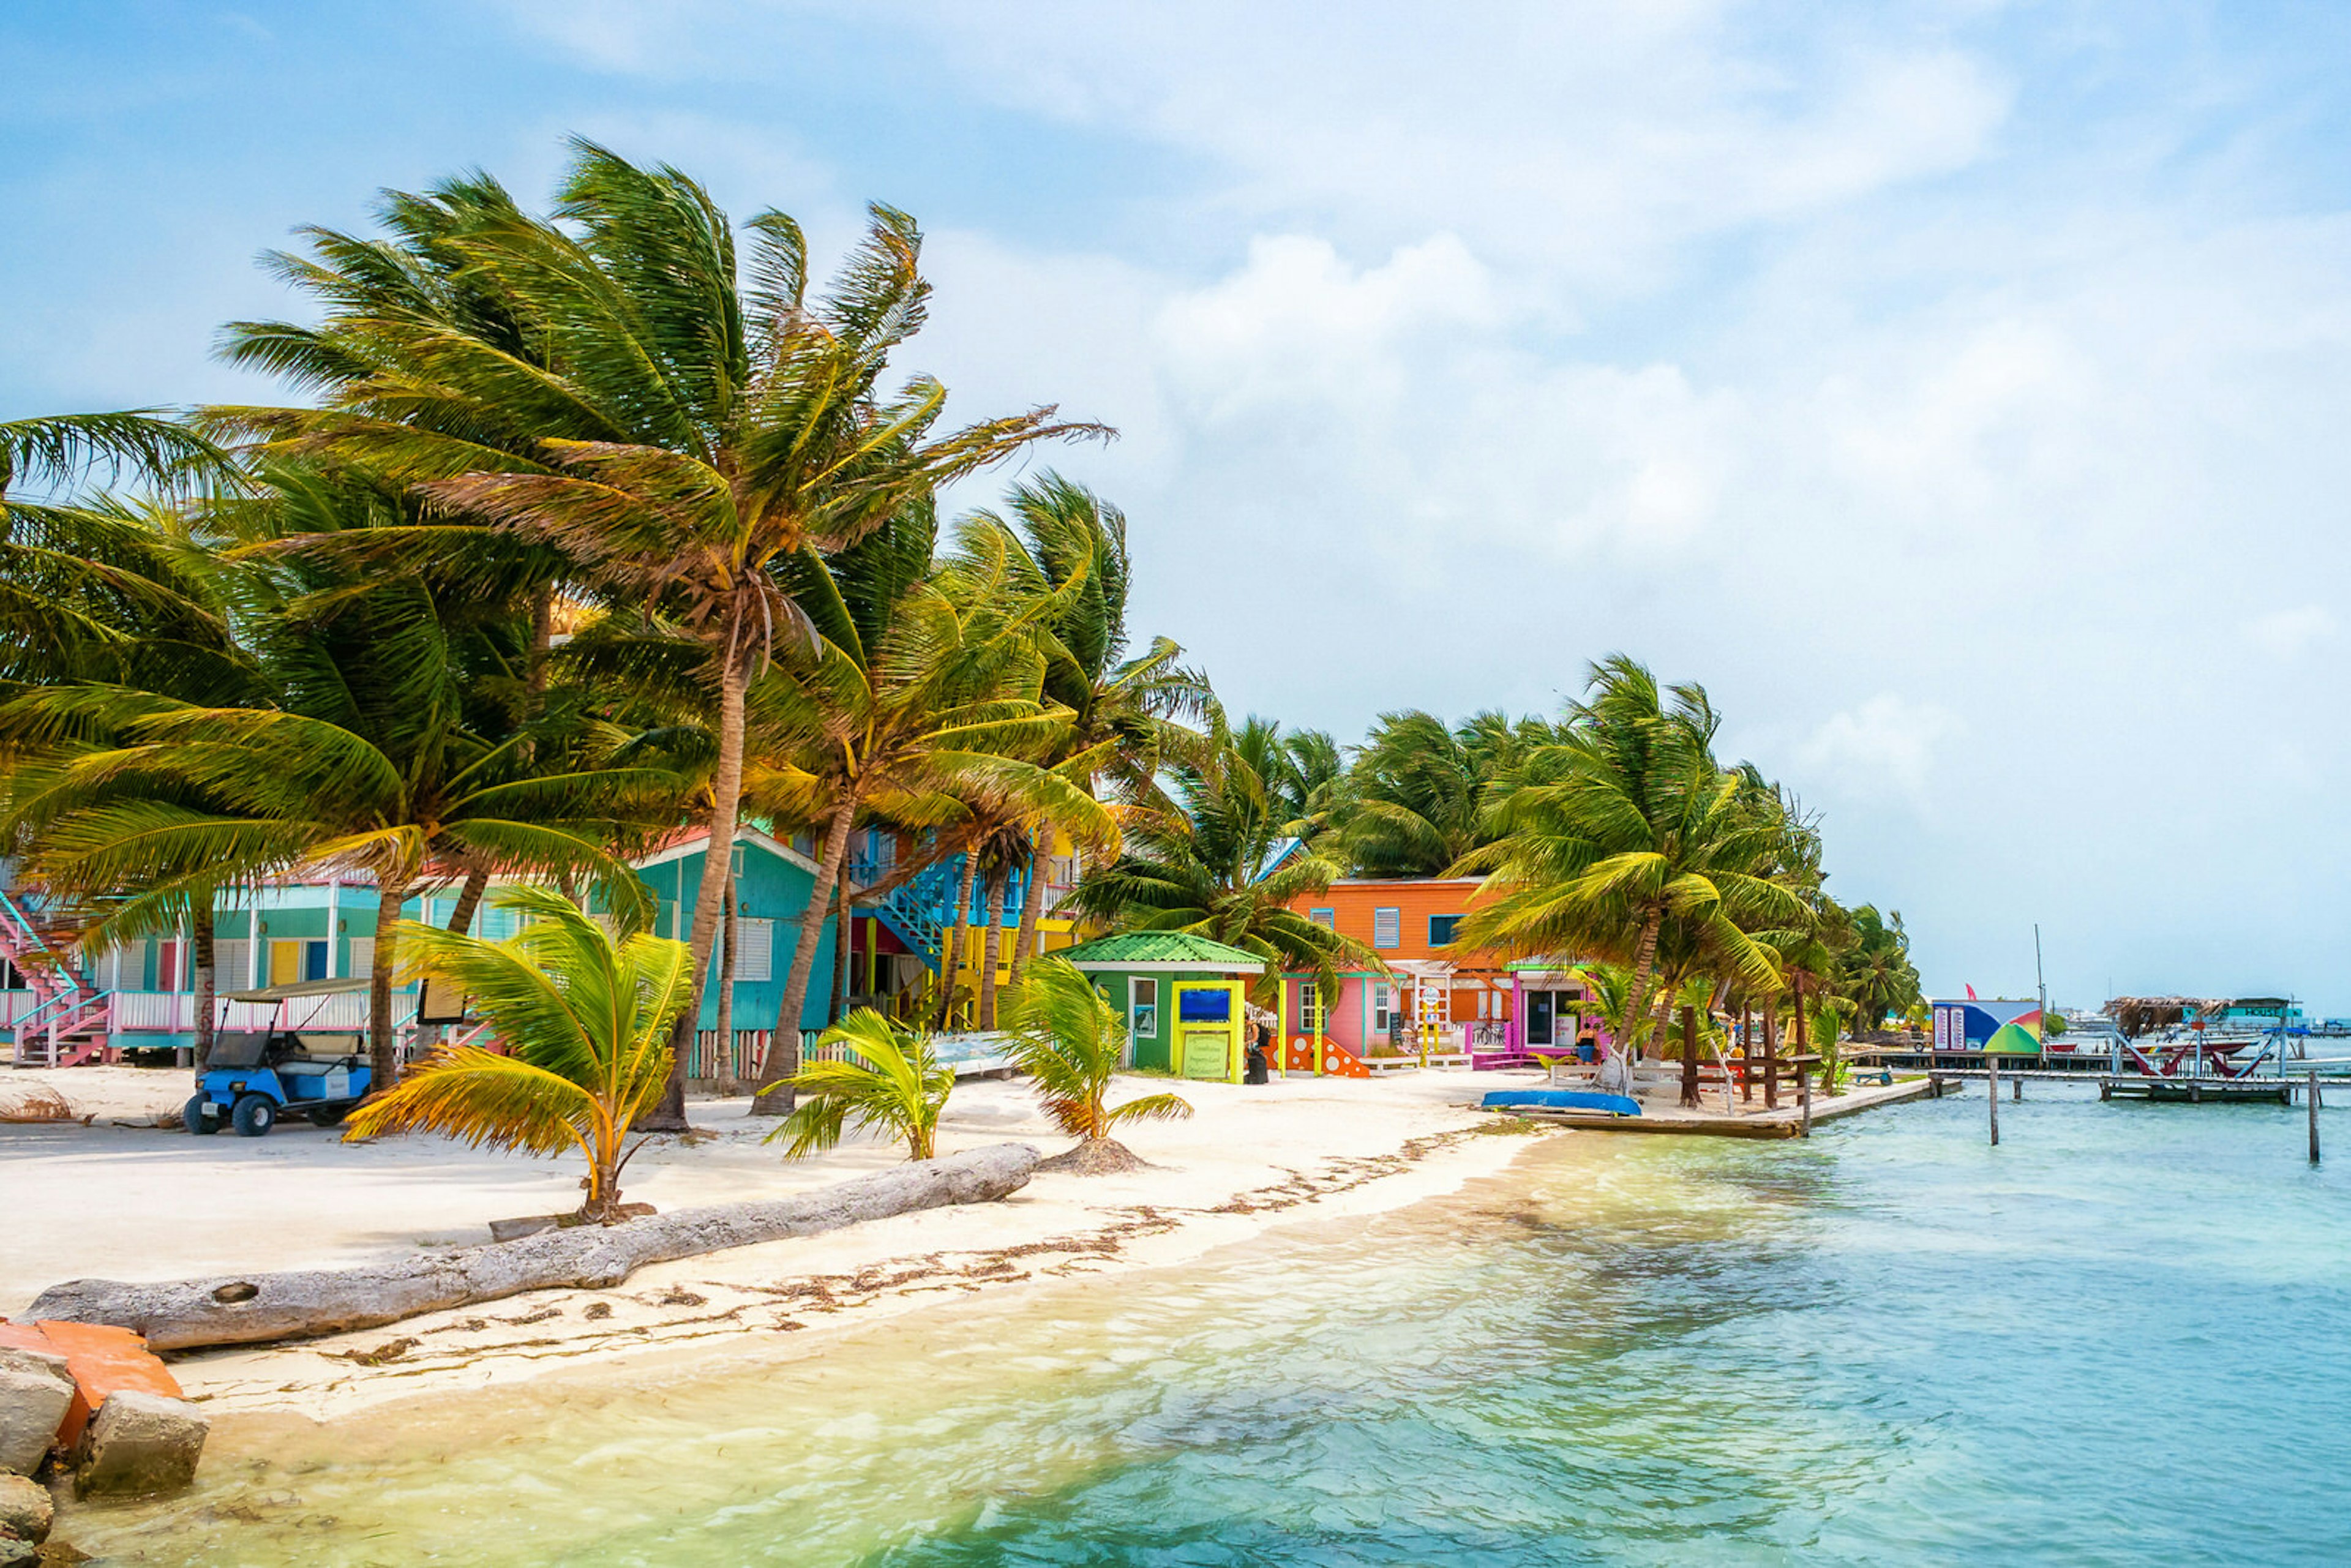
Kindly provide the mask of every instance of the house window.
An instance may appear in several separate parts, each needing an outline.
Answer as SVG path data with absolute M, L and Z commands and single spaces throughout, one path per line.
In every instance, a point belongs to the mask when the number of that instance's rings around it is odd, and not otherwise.
M 1310 922 L 1329 929 L 1335 929 L 1335 910 L 1332 908 L 1310 908 L 1309 915 Z
M 1395 988 L 1385 985 L 1375 985 L 1373 988 L 1373 1020 L 1374 1032 L 1384 1033 L 1389 1030 L 1395 1008 Z
M 1157 1023 L 1157 983 L 1155 978 L 1132 977 L 1130 981 L 1130 1015 L 1131 1039 L 1156 1039 L 1159 1033 Z
M 1327 1029 L 1326 1010 L 1320 998 L 1318 986 L 1312 982 L 1304 982 L 1300 988 L 1300 1000 L 1299 1027 L 1302 1032 L 1311 1035 L 1323 1034 Z
M 733 978 L 739 983 L 769 981 L 772 974 L 773 921 L 768 919 L 738 918 L 737 925 L 737 947 Z
M 1440 915 L 1428 916 L 1428 944 L 1433 947 L 1447 946 L 1454 942 L 1457 927 L 1464 917 L 1458 915 Z
M 1398 907 L 1382 907 L 1374 910 L 1374 930 L 1372 945 L 1375 948 L 1396 948 L 1401 946 L 1401 913 Z

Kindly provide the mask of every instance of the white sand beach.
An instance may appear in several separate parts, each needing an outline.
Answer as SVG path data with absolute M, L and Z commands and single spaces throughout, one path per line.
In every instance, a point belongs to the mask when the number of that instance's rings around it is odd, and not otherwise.
M 480 1387 L 681 1349 L 716 1350 L 832 1328 L 1041 1279 L 1175 1263 L 1289 1219 L 1330 1218 L 1400 1207 L 1503 1168 L 1528 1140 L 1484 1134 L 1477 1099 L 1504 1075 L 1425 1071 L 1374 1081 L 1295 1078 L 1263 1086 L 1183 1084 L 1193 1118 L 1131 1127 L 1124 1141 L 1154 1168 L 1126 1176 L 1041 1175 L 1006 1202 L 910 1214 L 827 1234 L 648 1267 L 611 1291 L 545 1291 L 340 1337 L 178 1357 L 175 1375 L 214 1412 L 278 1412 L 329 1420 L 387 1399 Z M 0 1125 L 0 1204 L 8 1217 L 0 1258 L 0 1314 L 19 1314 L 43 1288 L 74 1277 L 143 1280 L 347 1264 L 406 1250 L 486 1242 L 489 1221 L 576 1207 L 580 1162 L 486 1153 L 439 1138 L 408 1137 L 356 1145 L 293 1122 L 263 1138 L 195 1137 L 154 1126 L 187 1095 L 185 1073 L 113 1067 L 47 1073 L 0 1070 L 0 1097 L 44 1082 L 65 1094 L 89 1124 Z M 652 1141 L 624 1176 L 625 1197 L 665 1210 L 790 1193 L 889 1167 L 903 1156 L 897 1147 L 856 1141 L 817 1159 L 786 1163 L 738 1099 L 693 1103 L 696 1135 Z M 942 1155 L 1011 1140 L 1056 1153 L 1070 1142 L 1043 1122 L 1026 1082 L 968 1081 L 957 1088 L 939 1128 Z M 1112 1100 L 1166 1088 L 1164 1079 L 1123 1082 Z

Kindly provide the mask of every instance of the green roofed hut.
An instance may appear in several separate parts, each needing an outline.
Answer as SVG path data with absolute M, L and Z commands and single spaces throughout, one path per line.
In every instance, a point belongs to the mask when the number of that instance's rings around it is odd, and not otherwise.
M 1132 931 L 1073 946 L 1056 954 L 1086 973 L 1128 1019 L 1128 1063 L 1137 1070 L 1172 1071 L 1187 1079 L 1242 1082 L 1246 1058 L 1246 991 L 1265 968 L 1264 961 L 1246 950 L 1187 933 Z

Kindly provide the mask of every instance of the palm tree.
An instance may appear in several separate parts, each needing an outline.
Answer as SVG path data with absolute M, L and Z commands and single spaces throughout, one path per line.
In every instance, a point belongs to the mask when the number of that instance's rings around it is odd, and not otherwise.
M 661 771 L 582 766 L 550 774 L 520 765 L 524 736 L 483 732 L 478 704 L 481 667 L 500 664 L 495 628 L 470 624 L 413 577 L 352 582 L 288 561 L 240 573 L 238 592 L 262 701 L 229 707 L 94 684 L 28 691 L 0 711 L 0 729 L 14 735 L 104 735 L 110 743 L 62 754 L 12 801 L 19 815 L 38 823 L 39 847 L 26 866 L 29 880 L 71 889 L 140 889 L 153 898 L 208 903 L 208 888 L 305 868 L 362 874 L 380 896 L 371 990 L 371 1054 L 379 1087 L 397 1079 L 391 1001 L 401 904 L 465 867 L 593 877 L 614 913 L 634 919 L 644 888 L 609 849 L 638 822 L 646 795 L 665 801 L 675 781 Z M 362 526 L 374 508 L 399 505 L 368 487 L 278 470 L 270 478 L 286 532 Z
M 1453 729 L 1425 711 L 1406 710 L 1383 714 L 1348 772 L 1342 842 L 1357 874 L 1376 877 L 1437 877 L 1497 835 L 1487 799 L 1490 786 L 1517 761 L 1518 736 L 1499 712 L 1479 713 Z
M 935 1060 L 928 1031 L 902 1030 L 873 1009 L 861 1007 L 820 1037 L 820 1045 L 840 1044 L 847 1049 L 844 1061 L 807 1062 L 791 1079 L 793 1089 L 808 1096 L 763 1142 L 789 1136 L 786 1157 L 796 1158 L 836 1147 L 849 1127 L 883 1133 L 906 1142 L 911 1160 L 935 1158 L 936 1124 L 955 1083 L 954 1069 Z
M 750 218 L 749 284 L 739 275 L 735 227 L 699 184 L 671 167 L 643 168 L 580 140 L 552 221 L 530 217 L 488 181 L 460 182 L 423 198 L 391 197 L 386 214 L 407 244 L 373 246 L 318 232 L 320 263 L 282 262 L 283 271 L 327 304 L 329 325 L 311 332 L 268 323 L 233 328 L 235 355 L 283 367 L 324 394 L 318 411 L 223 411 L 225 420 L 423 484 L 436 506 L 558 551 L 581 591 L 632 611 L 647 605 L 699 648 L 717 740 L 707 841 L 731 843 L 740 809 L 747 692 L 780 647 L 818 634 L 778 571 L 862 538 L 943 486 L 1045 439 L 1100 434 L 1100 427 L 1056 422 L 1050 405 L 937 434 L 946 389 L 926 376 L 884 392 L 889 357 L 924 325 L 928 296 L 913 219 L 877 204 L 863 241 L 820 298 L 808 298 L 805 242 L 797 222 L 773 210 Z M 725 878 L 704 877 L 691 928 L 696 1006 L 679 1021 L 679 1052 L 690 1038 L 720 914 Z M 414 304 L 389 314 L 374 308 L 386 291 Z M 682 1084 L 669 1116 L 682 1125 Z
M 1009 517 L 982 510 L 959 525 L 955 559 L 962 593 L 1024 598 L 1044 604 L 1038 639 L 1047 655 L 1042 694 L 1071 715 L 1063 737 L 1042 760 L 1088 797 L 1134 802 L 1157 798 L 1156 776 L 1165 758 L 1196 753 L 1204 741 L 1182 721 L 1207 717 L 1215 703 L 1205 676 L 1181 664 L 1182 649 L 1163 636 L 1131 656 L 1127 617 L 1132 576 L 1123 514 L 1092 491 L 1053 472 L 1013 487 L 1006 503 Z M 1046 888 L 1044 859 L 1055 834 L 1083 840 L 1086 824 L 1049 818 L 1037 821 L 1009 980 L 1017 990 L 1035 956 Z M 1116 842 L 1097 840 L 1079 846 L 1107 857 Z
M 1873 904 L 1863 904 L 1850 910 L 1855 944 L 1844 956 L 1836 972 L 1837 993 L 1850 1004 L 1856 1025 L 1872 1030 L 1883 1028 L 1887 1016 L 1904 1014 L 1921 998 L 1918 977 L 1909 956 L 1908 941 L 1899 911 L 1882 915 Z
M 799 1026 L 829 890 L 848 874 L 847 848 L 852 824 L 862 816 L 935 831 L 931 852 L 946 853 L 967 841 L 971 800 L 989 799 L 1026 814 L 1079 824 L 1083 834 L 1113 839 L 1116 831 L 1099 804 L 1034 758 L 1050 753 L 1067 727 L 1068 714 L 1039 702 L 1043 667 L 1033 604 L 960 601 L 931 570 L 935 520 L 926 501 L 827 561 L 799 557 L 792 581 L 821 650 L 779 661 L 753 695 L 753 728 L 773 743 L 762 758 L 767 806 L 780 819 L 818 824 L 820 845 L 816 899 L 804 910 L 753 1114 L 780 1114 L 792 1107 L 788 1084 L 798 1068 Z
M 1647 669 L 1619 653 L 1593 666 L 1587 697 L 1572 707 L 1559 738 L 1529 758 L 1546 779 L 1517 789 L 1505 808 L 1510 835 L 1464 858 L 1456 873 L 1490 870 L 1492 895 L 1465 921 L 1458 938 L 1467 946 L 1521 954 L 1583 954 L 1625 963 L 1634 973 L 1624 1046 L 1634 1054 L 1652 1024 L 1646 1014 L 1662 938 L 1672 921 L 1693 959 L 1740 983 L 1772 989 L 1778 977 L 1773 952 L 1751 933 L 1774 916 L 1793 914 L 1796 899 L 1768 875 L 1777 824 L 1755 809 L 1744 774 L 1720 768 L 1709 749 L 1718 722 L 1702 687 L 1675 686 L 1670 706 Z
M 495 901 L 527 921 L 517 936 L 496 944 L 419 924 L 403 928 L 406 974 L 444 978 L 463 993 L 505 1048 L 505 1054 L 468 1044 L 437 1051 L 397 1087 L 363 1103 L 349 1120 L 348 1140 L 417 1130 L 440 1132 L 479 1146 L 553 1154 L 577 1147 L 590 1162 L 581 1220 L 611 1224 L 625 1217 L 619 1184 L 632 1127 L 667 1083 L 672 1021 L 691 998 L 687 946 L 641 933 L 619 940 L 556 891 L 523 888 L 499 894 Z
M 1326 889 L 1343 870 L 1335 861 L 1311 847 L 1290 848 L 1296 820 L 1264 781 L 1287 758 L 1279 727 L 1254 717 L 1207 758 L 1173 767 L 1174 810 L 1138 815 L 1126 828 L 1127 853 L 1085 878 L 1076 898 L 1084 912 L 1132 928 L 1193 933 L 1249 951 L 1268 962 L 1259 999 L 1270 1002 L 1281 973 L 1312 970 L 1328 996 L 1336 994 L 1341 967 L 1383 970 L 1385 966 L 1364 944 L 1313 922 L 1291 905 Z
M 1092 1175 L 1138 1167 L 1141 1163 L 1112 1136 L 1114 1128 L 1127 1122 L 1188 1118 L 1192 1105 L 1174 1093 L 1155 1093 L 1110 1106 L 1106 1101 L 1125 1045 L 1125 1027 L 1120 1012 L 1085 974 L 1063 958 L 1047 955 L 1037 961 L 1015 1003 L 1011 1020 L 1014 1062 L 1034 1080 L 1047 1113 L 1062 1132 L 1083 1140 L 1078 1147 L 1049 1163 Z

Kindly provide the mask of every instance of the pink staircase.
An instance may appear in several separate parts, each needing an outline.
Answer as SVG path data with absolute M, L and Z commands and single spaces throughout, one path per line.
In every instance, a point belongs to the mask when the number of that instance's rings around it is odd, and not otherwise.
M 46 930 L 18 896 L 0 892 L 0 954 L 17 968 L 33 996 L 33 1007 L 11 1023 L 15 1064 L 20 1067 L 69 1067 L 110 1056 L 110 994 L 96 988 L 75 959 L 68 943 Z

